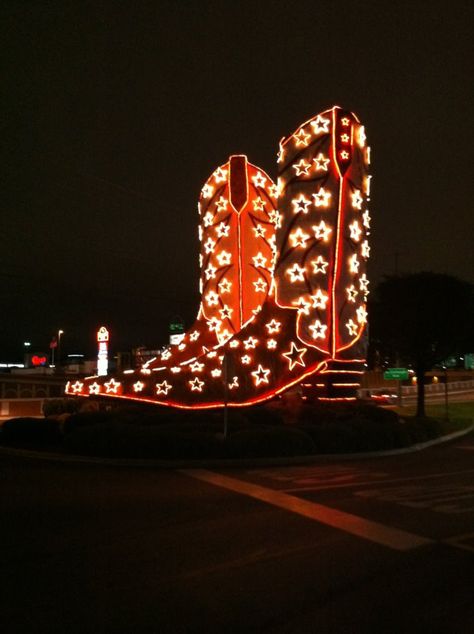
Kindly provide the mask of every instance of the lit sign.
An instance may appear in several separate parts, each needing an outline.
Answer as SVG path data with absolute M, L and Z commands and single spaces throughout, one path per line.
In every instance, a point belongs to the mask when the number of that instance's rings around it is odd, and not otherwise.
M 109 331 L 103 326 L 97 331 L 98 353 L 97 368 L 97 372 L 98 376 L 107 376 L 108 370 L 108 353 Z

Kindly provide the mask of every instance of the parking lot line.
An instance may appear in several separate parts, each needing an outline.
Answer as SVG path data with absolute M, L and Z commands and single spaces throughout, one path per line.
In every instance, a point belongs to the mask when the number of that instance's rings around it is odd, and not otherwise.
M 430 544 L 433 540 L 376 522 L 323 505 L 312 502 L 275 490 L 205 470 L 197 469 L 180 470 L 180 472 L 193 478 L 254 498 L 272 505 L 362 538 L 393 549 L 403 551 L 409 550 Z

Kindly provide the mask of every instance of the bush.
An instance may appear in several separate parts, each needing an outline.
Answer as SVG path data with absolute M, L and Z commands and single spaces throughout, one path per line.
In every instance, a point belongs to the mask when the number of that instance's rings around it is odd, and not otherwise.
M 56 444 L 60 442 L 61 436 L 60 425 L 57 421 L 50 419 L 42 419 L 24 417 L 6 420 L 1 429 L 1 441 L 7 443 L 20 443 L 24 445 L 35 445 Z
M 253 427 L 235 432 L 230 435 L 228 443 L 228 456 L 236 458 L 275 457 L 306 455 L 315 453 L 315 446 L 310 436 L 303 431 L 289 427 L 265 426 Z
M 137 425 L 132 425 L 120 422 L 107 422 L 77 428 L 66 436 L 64 442 L 67 451 L 88 455 L 122 458 L 163 458 L 170 459 L 216 457 L 220 455 L 222 442 L 218 437 L 214 426 L 188 429 L 182 426 L 170 425 L 151 426 Z
M 81 399 L 67 398 L 66 396 L 65 398 L 53 399 L 49 399 L 44 401 L 43 406 L 43 414 L 45 417 L 61 415 L 66 413 L 71 414 L 77 412 L 81 406 Z

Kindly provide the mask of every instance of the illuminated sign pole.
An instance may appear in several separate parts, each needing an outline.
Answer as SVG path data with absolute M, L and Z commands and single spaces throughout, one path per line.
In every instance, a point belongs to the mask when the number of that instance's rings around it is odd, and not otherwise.
M 97 332 L 98 351 L 97 372 L 98 376 L 106 376 L 108 372 L 108 352 L 109 332 L 103 325 Z

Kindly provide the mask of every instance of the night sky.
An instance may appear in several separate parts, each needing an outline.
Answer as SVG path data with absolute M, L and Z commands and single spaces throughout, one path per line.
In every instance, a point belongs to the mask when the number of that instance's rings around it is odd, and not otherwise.
M 31 340 L 35 350 L 45 350 L 57 329 L 64 329 L 64 352 L 94 352 L 94 330 L 103 323 L 110 326 L 114 351 L 140 345 L 154 347 L 167 342 L 169 318 L 179 313 L 189 326 L 198 307 L 198 275 L 197 202 L 201 186 L 215 168 L 234 153 L 241 153 L 275 177 L 278 141 L 315 113 L 337 104 L 354 111 L 365 125 L 372 150 L 372 259 L 368 269 L 374 286 L 385 274 L 426 270 L 450 273 L 474 282 L 474 219 L 472 205 L 472 2 L 318 2 L 165 1 L 145 2 L 26 2 L 2 2 L 2 140 L 0 256 L 0 361 L 20 359 L 24 340 Z

